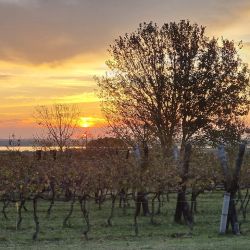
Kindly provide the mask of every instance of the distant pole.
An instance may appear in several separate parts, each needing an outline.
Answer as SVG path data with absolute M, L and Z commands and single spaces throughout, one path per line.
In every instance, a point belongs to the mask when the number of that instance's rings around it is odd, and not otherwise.
M 83 144 L 82 145 L 83 150 L 85 145 L 85 149 L 87 149 L 88 138 L 87 137 L 87 132 L 85 132 L 87 131 L 83 132 L 82 139 Z

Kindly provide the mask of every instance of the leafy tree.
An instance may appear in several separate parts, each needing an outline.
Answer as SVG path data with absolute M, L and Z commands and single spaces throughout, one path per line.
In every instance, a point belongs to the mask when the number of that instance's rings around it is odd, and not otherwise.
M 235 45 L 233 40 L 210 38 L 205 35 L 205 27 L 194 24 L 182 19 L 179 23 L 173 22 L 165 24 L 161 27 L 151 22 L 141 24 L 137 30 L 124 36 L 120 36 L 110 47 L 109 51 L 112 59 L 107 62 L 110 72 L 105 76 L 98 79 L 103 110 L 114 132 L 121 136 L 132 134 L 146 124 L 149 135 L 154 136 L 159 140 L 163 153 L 167 157 L 171 153 L 171 149 L 176 142 L 180 142 L 182 160 L 184 161 L 184 147 L 192 140 L 207 140 L 214 143 L 229 141 L 233 142 L 238 141 L 244 130 L 243 116 L 248 114 L 249 108 L 249 73 L 247 65 L 243 63 L 238 54 L 241 44 Z M 180 221 L 181 216 L 184 212 L 183 208 L 188 208 L 185 197 L 185 188 L 187 169 L 181 169 L 181 188 L 176 209 L 175 221 Z M 189 165 L 181 164 L 182 168 Z M 179 208 L 180 203 L 186 204 Z
M 103 110 L 115 132 L 127 133 L 137 125 L 147 124 L 149 129 L 159 140 L 164 150 L 170 148 L 176 140 L 180 140 L 182 145 L 195 138 L 209 139 L 214 142 L 232 140 L 238 140 L 244 127 L 241 117 L 247 114 L 249 109 L 249 100 L 248 96 L 249 76 L 247 65 L 242 62 L 238 54 L 241 45 L 237 46 L 234 42 L 224 39 L 209 38 L 205 34 L 205 27 L 183 20 L 177 23 L 171 22 L 160 27 L 152 22 L 140 24 L 137 30 L 115 40 L 109 51 L 112 59 L 106 62 L 111 73 L 99 79 L 100 95 L 103 100 Z

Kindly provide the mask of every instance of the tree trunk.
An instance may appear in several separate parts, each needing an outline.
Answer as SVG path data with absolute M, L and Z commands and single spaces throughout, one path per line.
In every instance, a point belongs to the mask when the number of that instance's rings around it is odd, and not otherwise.
M 230 198 L 228 214 L 227 221 L 227 232 L 229 228 L 229 224 L 231 224 L 232 232 L 232 233 L 236 235 L 240 235 L 240 230 L 237 215 L 235 203 L 235 196 L 233 195 L 231 195 Z
M 152 208 L 150 221 L 152 225 L 153 223 L 153 225 L 156 224 L 154 220 L 155 210 L 155 200 L 159 195 L 159 193 L 156 193 L 154 197 L 152 199 Z
M 241 205 L 240 206 L 239 212 L 242 212 L 243 218 L 245 221 L 246 219 L 246 212 L 247 206 L 249 202 L 250 195 L 249 194 L 249 189 L 247 189 L 246 194 L 245 194 L 243 199 L 242 200 L 242 195 L 240 189 L 238 192 L 238 200 L 236 201 L 240 201 Z
M 158 208 L 156 213 L 157 215 L 161 214 L 161 208 L 162 204 L 161 197 L 161 192 L 159 192 L 157 197 L 158 203 Z
M 10 202 L 11 201 L 4 200 L 3 203 L 2 213 L 3 213 L 5 220 L 8 220 L 8 217 L 6 213 L 6 209 L 8 206 Z
M 181 191 L 179 191 L 177 197 L 177 203 L 176 208 L 175 215 L 174 219 L 176 223 L 181 223 L 182 219 L 182 214 L 186 223 L 191 227 L 192 227 L 193 222 L 193 218 L 190 209 L 189 204 L 186 199 L 186 197 L 185 190 Z
M 18 215 L 17 224 L 16 225 L 16 229 L 19 230 L 21 226 L 22 218 L 22 209 L 25 202 L 26 201 L 22 200 L 20 201 L 20 205 L 18 205 L 17 211 Z
M 136 200 L 136 211 L 137 217 L 140 213 L 141 208 L 142 206 L 143 214 L 144 216 L 148 216 L 150 214 L 149 209 L 147 196 L 148 195 L 144 192 L 141 191 L 137 193 Z
M 89 213 L 86 207 L 87 197 L 84 196 L 83 199 L 80 200 L 80 204 L 82 213 L 85 221 L 86 223 L 86 228 L 83 232 L 84 235 L 86 240 L 88 240 L 88 233 L 90 230 L 89 215 Z
M 191 213 L 192 215 L 196 213 L 197 213 L 197 198 L 200 193 L 200 192 L 192 190 L 191 199 Z
M 182 180 L 180 184 L 180 190 L 178 191 L 176 208 L 174 217 L 174 221 L 177 223 L 181 223 L 182 218 L 182 214 L 183 216 L 185 221 L 191 228 L 193 224 L 193 220 L 192 215 L 190 210 L 189 205 L 186 199 L 186 186 L 185 182 L 187 181 L 187 177 L 189 169 L 189 164 L 191 153 L 191 144 L 187 144 L 185 147 L 184 158 L 183 163 L 182 176 Z
M 149 212 L 148 201 L 147 197 L 145 192 L 139 191 L 141 192 L 138 192 L 136 197 L 135 199 L 135 203 L 136 209 L 135 207 L 134 222 L 135 234 L 137 237 L 138 233 L 138 227 L 137 218 L 140 214 L 141 206 L 143 210 L 143 215 L 146 216 L 150 214 Z
M 54 203 L 54 196 L 53 196 L 50 202 L 49 208 L 48 208 L 47 213 L 48 219 L 50 217 L 51 213 Z
M 28 212 L 28 210 L 25 205 L 25 201 L 24 200 L 23 207 L 24 211 L 27 212 Z
M 128 211 L 126 209 L 128 205 L 127 196 L 127 189 L 126 191 L 123 189 L 122 188 L 119 194 L 120 197 L 119 202 L 119 208 L 122 208 L 123 212 L 123 215 L 126 215 L 126 211 Z
M 227 222 L 227 226 L 229 226 L 229 222 L 231 225 L 233 234 L 238 235 L 240 235 L 240 230 L 238 221 L 236 208 L 235 206 L 235 202 L 236 194 L 239 188 L 239 183 L 238 185 L 239 179 L 239 177 L 242 164 L 245 151 L 246 145 L 247 144 L 244 143 L 240 144 L 239 149 L 238 156 L 236 160 L 236 164 L 235 171 L 233 175 L 231 183 L 227 185 L 231 194 L 230 199 L 228 215 Z
M 219 149 L 219 158 L 221 162 L 221 166 L 223 170 L 225 177 L 225 189 L 229 194 L 230 192 L 230 198 L 228 211 L 227 222 L 227 232 L 229 228 L 229 224 L 231 224 L 232 229 L 232 233 L 236 235 L 240 235 L 240 230 L 238 221 L 236 208 L 235 203 L 236 194 L 239 188 L 239 177 L 245 151 L 246 145 L 245 143 L 241 143 L 239 147 L 238 157 L 237 157 L 235 166 L 235 170 L 233 174 L 233 176 L 229 171 L 228 164 L 225 152 L 224 146 L 220 146 Z
M 126 200 L 126 193 L 124 189 L 122 188 L 120 192 L 119 193 L 119 208 L 122 208 L 122 204 L 124 207 Z
M 111 221 L 113 217 L 114 213 L 115 204 L 116 196 L 115 194 L 112 194 L 111 197 L 112 200 L 111 211 L 110 215 L 107 221 L 109 226 L 112 226 L 112 221 Z
M 75 200 L 75 197 L 73 197 L 73 198 L 70 205 L 70 209 L 68 213 L 63 222 L 63 227 L 69 227 L 70 226 L 68 221 L 70 218 L 73 212 Z
M 51 189 L 52 195 L 49 207 L 47 211 L 47 216 L 50 217 L 53 205 L 54 205 L 55 197 L 55 192 L 54 185 L 55 184 L 51 185 Z

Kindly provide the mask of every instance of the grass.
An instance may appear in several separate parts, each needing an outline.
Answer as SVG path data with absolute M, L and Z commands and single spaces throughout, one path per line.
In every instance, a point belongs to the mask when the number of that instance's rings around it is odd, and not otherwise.
M 49 203 L 45 201 L 40 200 L 38 204 L 39 212 L 40 226 L 41 230 L 37 242 L 31 240 L 34 229 L 34 223 L 32 217 L 32 210 L 31 203 L 27 203 L 28 212 L 23 212 L 23 219 L 21 230 L 16 231 L 16 209 L 15 204 L 11 204 L 8 208 L 8 214 L 9 220 L 7 221 L 2 217 L 0 223 L 0 249 L 58 249 L 62 250 L 67 249 L 159 249 L 183 249 L 187 250 L 192 249 L 250 249 L 250 223 L 248 220 L 241 225 L 242 234 L 240 237 L 230 234 L 222 236 L 218 234 L 222 201 L 222 193 L 207 193 L 203 194 L 198 197 L 198 213 L 195 217 L 195 225 L 191 233 L 186 225 L 178 225 L 173 222 L 173 218 L 175 203 L 175 195 L 170 195 L 170 202 L 164 201 L 161 215 L 155 215 L 156 225 L 151 225 L 149 217 L 139 217 L 139 234 L 136 238 L 134 231 L 133 222 L 134 207 L 131 200 L 131 207 L 127 209 L 127 214 L 124 216 L 122 210 L 116 206 L 112 227 L 107 227 L 107 219 L 110 213 L 111 201 L 106 201 L 100 211 L 97 205 L 91 202 L 89 205 L 91 229 L 88 242 L 86 241 L 82 234 L 85 228 L 85 224 L 81 214 L 79 204 L 75 204 L 75 209 L 70 220 L 70 228 L 62 228 L 63 220 L 67 213 L 70 204 L 66 202 L 56 202 L 50 218 L 46 218 L 46 213 Z M 241 222 L 242 216 L 238 215 Z

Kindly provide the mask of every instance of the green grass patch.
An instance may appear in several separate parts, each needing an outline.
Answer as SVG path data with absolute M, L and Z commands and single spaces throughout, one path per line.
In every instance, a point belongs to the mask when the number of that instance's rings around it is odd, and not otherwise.
M 112 227 L 107 226 L 107 219 L 110 213 L 111 205 L 111 200 L 106 200 L 100 211 L 98 205 L 93 202 L 88 203 L 91 228 L 88 242 L 83 235 L 86 225 L 81 213 L 79 203 L 75 204 L 74 210 L 70 220 L 70 227 L 63 228 L 63 221 L 68 212 L 70 206 L 70 202 L 55 202 L 50 218 L 48 218 L 46 212 L 49 206 L 49 202 L 41 200 L 38 201 L 38 212 L 40 224 L 40 233 L 36 242 L 32 241 L 32 236 L 35 226 L 33 221 L 32 206 L 30 202 L 26 202 L 27 212 L 23 211 L 23 219 L 20 231 L 16 229 L 16 224 L 17 216 L 15 204 L 11 204 L 7 209 L 7 214 L 10 220 L 5 220 L 3 216 L 0 221 L 0 249 L 58 249 L 62 250 L 67 249 L 183 249 L 187 250 L 192 249 L 228 249 L 250 249 L 250 223 L 247 216 L 247 220 L 243 222 L 241 213 L 239 219 L 241 223 L 242 236 L 235 236 L 231 234 L 222 236 L 218 234 L 222 202 L 222 192 L 208 192 L 198 197 L 198 212 L 195 216 L 195 224 L 192 231 L 184 224 L 180 225 L 173 222 L 174 212 L 176 199 L 176 195 L 170 195 L 170 201 L 164 198 L 161 214 L 155 216 L 156 223 L 152 225 L 149 217 L 140 216 L 138 219 L 139 229 L 139 235 L 135 236 L 133 221 L 134 207 L 133 201 L 130 201 L 130 206 L 126 211 L 126 215 L 123 214 L 123 210 L 116 204 Z

